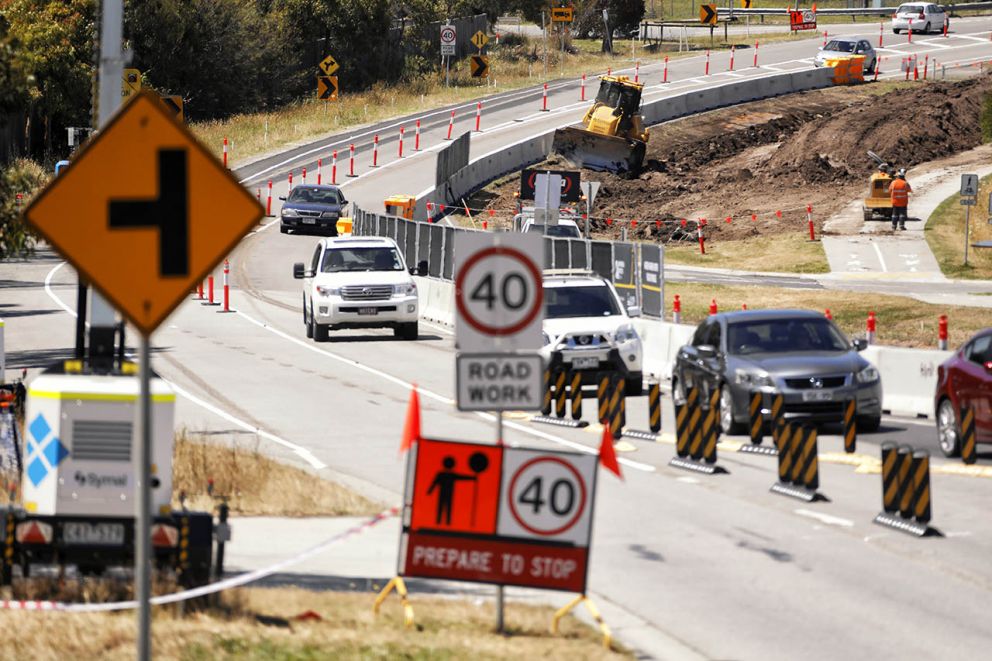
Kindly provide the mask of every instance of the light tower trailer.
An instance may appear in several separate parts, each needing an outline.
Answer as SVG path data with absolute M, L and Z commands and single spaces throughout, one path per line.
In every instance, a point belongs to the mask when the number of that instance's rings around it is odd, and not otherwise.
M 27 391 L 22 453 L 20 504 L 0 509 L 4 524 L 0 528 L 0 582 L 10 585 L 16 567 L 28 578 L 32 565 L 75 565 L 82 574 L 101 574 L 111 566 L 133 567 L 135 550 L 136 478 L 139 472 L 134 460 L 139 439 L 138 372 L 132 363 L 115 361 L 111 372 L 93 373 L 82 360 L 70 360 L 44 371 L 32 380 Z M 151 381 L 152 413 L 152 561 L 158 569 L 173 569 L 181 585 L 189 588 L 209 583 L 214 529 L 212 513 L 171 509 L 175 394 L 166 382 L 154 375 Z M 227 524 L 219 524 L 218 540 L 225 540 Z

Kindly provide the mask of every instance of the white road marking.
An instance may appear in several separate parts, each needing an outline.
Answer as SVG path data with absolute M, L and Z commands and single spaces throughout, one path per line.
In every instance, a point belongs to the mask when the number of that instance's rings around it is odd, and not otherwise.
M 815 519 L 825 524 L 831 525 L 835 525 L 849 528 L 854 526 L 854 522 L 840 517 L 833 516 L 819 512 L 803 509 L 796 509 L 794 513 L 807 517 Z
M 186 399 L 237 426 L 285 447 L 291 450 L 317 470 L 324 469 L 327 465 L 315 457 L 310 451 L 303 447 L 290 442 L 262 429 L 255 427 L 215 406 L 196 397 L 174 383 L 166 381 L 178 394 Z M 76 311 L 63 302 L 52 290 L 50 284 L 53 277 L 67 262 L 61 262 L 50 270 L 45 279 L 45 292 L 56 304 L 73 317 L 77 317 Z
M 875 251 L 878 257 L 882 272 L 887 272 L 887 267 L 882 253 L 878 243 L 874 242 L 872 244 Z
M 686 476 L 676 478 L 677 482 L 678 481 L 691 484 L 698 484 L 700 481 L 695 478 Z

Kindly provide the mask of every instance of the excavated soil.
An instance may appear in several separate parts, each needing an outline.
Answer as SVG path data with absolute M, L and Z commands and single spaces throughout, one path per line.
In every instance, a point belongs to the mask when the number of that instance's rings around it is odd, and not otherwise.
M 979 117 L 984 99 L 992 90 L 992 76 L 964 81 L 903 86 L 879 95 L 876 85 L 822 90 L 715 111 L 652 128 L 644 170 L 633 180 L 604 173 L 583 171 L 583 178 L 602 182 L 595 204 L 593 231 L 601 237 L 616 237 L 625 226 L 633 238 L 665 240 L 692 238 L 697 219 L 706 219 L 710 239 L 737 239 L 805 228 L 807 206 L 811 206 L 817 226 L 864 192 L 875 165 L 865 153 L 871 149 L 896 167 L 907 167 L 909 182 L 915 165 L 974 148 L 982 142 Z M 519 178 L 509 177 L 474 196 L 469 206 L 505 210 L 513 207 Z M 546 161 L 549 167 L 568 168 L 559 156 Z

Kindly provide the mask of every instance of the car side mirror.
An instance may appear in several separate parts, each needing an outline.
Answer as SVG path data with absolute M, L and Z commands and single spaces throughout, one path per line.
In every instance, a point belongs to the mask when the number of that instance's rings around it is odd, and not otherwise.
M 286 196 L 278 196 L 278 199 L 281 201 L 286 201 Z
M 866 349 L 868 345 L 867 340 L 863 338 L 857 338 L 853 340 L 853 344 L 855 351 L 860 352 Z
M 429 273 L 428 264 L 427 260 L 421 260 L 416 267 L 416 275 L 420 277 L 427 277 Z
M 632 318 L 636 317 L 640 317 L 642 314 L 642 309 L 638 306 L 632 306 L 627 309 L 628 316 L 632 317 Z
M 343 197 L 340 200 L 340 205 L 343 206 L 347 204 L 348 204 L 348 200 Z
M 294 279 L 303 279 L 306 274 L 305 267 L 303 263 L 294 263 L 293 268 L 293 275 Z
M 700 345 L 696 347 L 697 354 L 702 358 L 710 359 L 711 358 L 715 358 L 717 354 L 717 350 L 715 346 L 711 345 Z

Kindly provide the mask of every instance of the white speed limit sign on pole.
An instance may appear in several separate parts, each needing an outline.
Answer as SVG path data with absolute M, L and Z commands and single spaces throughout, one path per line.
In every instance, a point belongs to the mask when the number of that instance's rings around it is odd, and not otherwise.
M 440 28 L 440 37 L 441 55 L 448 56 L 456 55 L 456 42 L 457 38 L 456 27 L 453 25 L 442 25 Z
M 537 350 L 542 346 L 543 299 L 542 280 L 543 250 L 542 239 L 540 235 L 479 232 L 458 232 L 455 236 L 456 273 L 455 277 L 456 343 L 459 351 L 465 353 L 503 351 Z
M 497 534 L 510 537 L 539 539 L 544 541 L 567 542 L 580 546 L 588 546 L 591 527 L 591 515 L 595 492 L 595 481 L 598 459 L 596 455 L 515 448 L 504 449 L 502 479 Z

